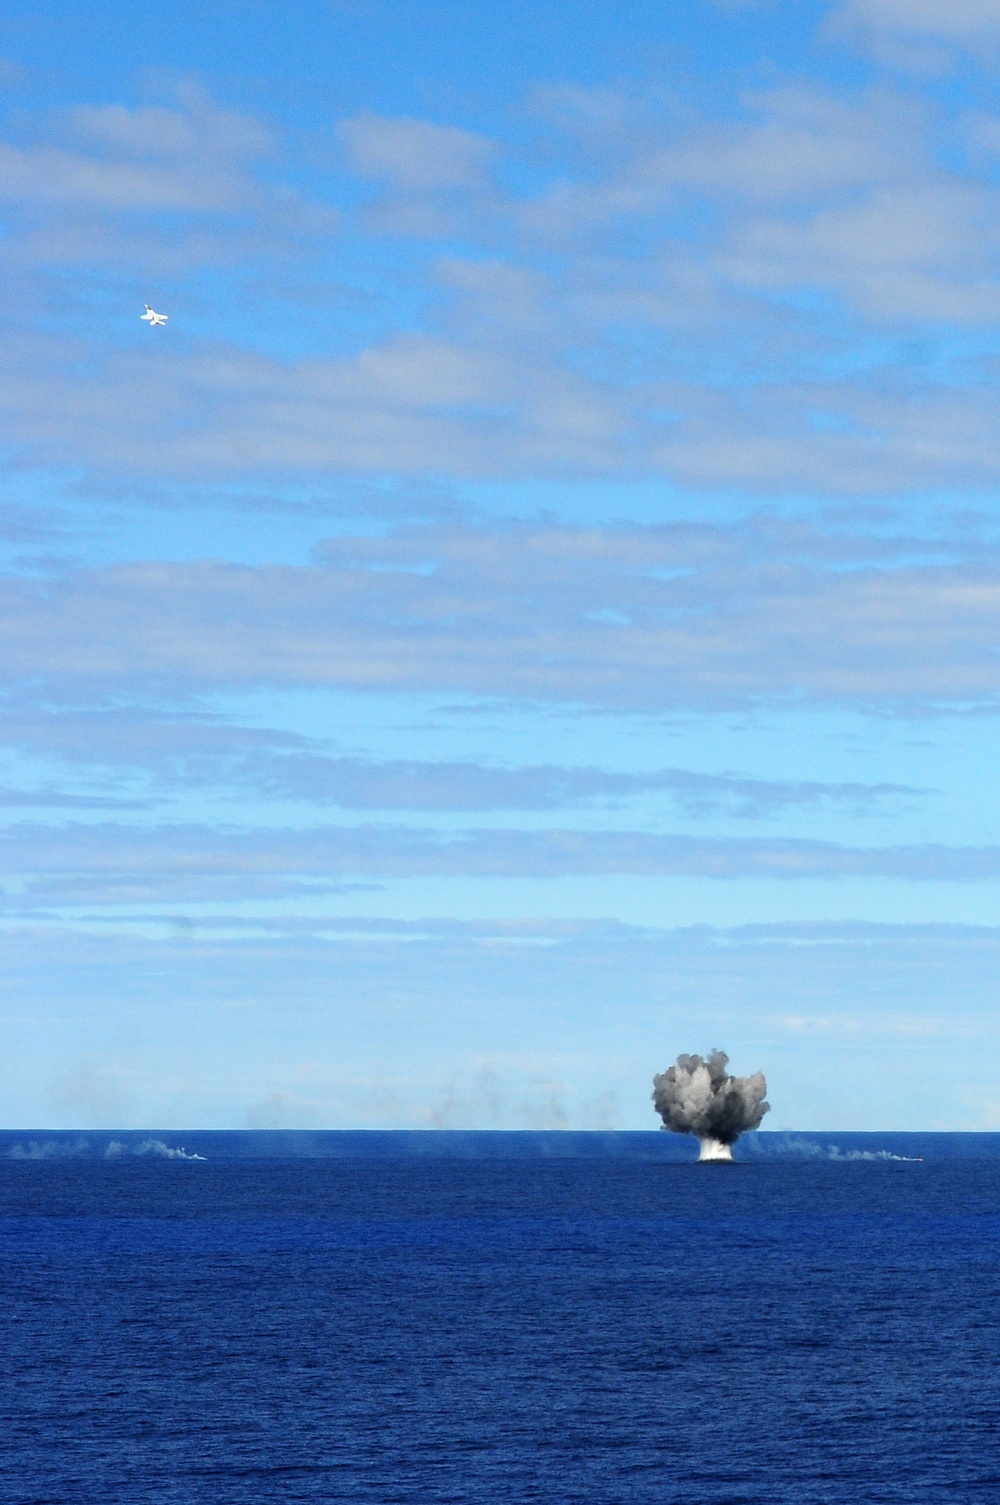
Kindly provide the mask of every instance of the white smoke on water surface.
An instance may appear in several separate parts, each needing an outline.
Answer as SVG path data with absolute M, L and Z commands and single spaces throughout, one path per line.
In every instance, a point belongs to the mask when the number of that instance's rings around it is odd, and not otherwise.
M 803 1136 L 794 1134 L 768 1133 L 748 1142 L 748 1147 L 754 1155 L 764 1158 L 801 1158 L 839 1162 L 879 1162 L 924 1163 L 924 1157 L 902 1155 L 888 1150 L 841 1149 L 837 1144 L 822 1144 Z
M 207 1158 L 196 1153 L 189 1153 L 182 1147 L 170 1147 L 161 1140 L 148 1139 L 134 1145 L 124 1144 L 115 1140 L 111 1140 L 104 1151 L 103 1159 L 115 1159 L 130 1156 L 192 1161 L 203 1161 Z
M 205 1162 L 206 1157 L 196 1153 L 191 1153 L 182 1147 L 171 1147 L 162 1140 L 150 1138 L 134 1144 L 112 1139 L 102 1151 L 88 1139 L 80 1138 L 75 1140 L 53 1139 L 14 1144 L 7 1153 L 7 1158 L 19 1161 L 41 1161 L 90 1158 L 97 1156 L 106 1160 L 116 1160 L 131 1157 Z
M 12 1146 L 8 1153 L 8 1159 L 39 1161 L 68 1158 L 84 1158 L 92 1152 L 88 1141 L 80 1139 L 70 1142 L 61 1140 L 29 1141 L 26 1146 L 19 1143 Z

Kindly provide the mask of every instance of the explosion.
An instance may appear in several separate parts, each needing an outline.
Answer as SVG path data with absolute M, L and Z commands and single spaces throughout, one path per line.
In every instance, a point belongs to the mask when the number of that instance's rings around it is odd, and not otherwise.
M 675 1064 L 653 1078 L 653 1103 L 663 1122 L 663 1128 L 678 1133 L 690 1133 L 700 1140 L 699 1161 L 732 1161 L 731 1147 L 743 1132 L 757 1128 L 770 1106 L 765 1100 L 767 1088 L 765 1078 L 760 1071 L 749 1077 L 734 1077 L 727 1074 L 728 1057 L 723 1051 L 713 1050 L 705 1060 L 699 1055 L 680 1055 Z

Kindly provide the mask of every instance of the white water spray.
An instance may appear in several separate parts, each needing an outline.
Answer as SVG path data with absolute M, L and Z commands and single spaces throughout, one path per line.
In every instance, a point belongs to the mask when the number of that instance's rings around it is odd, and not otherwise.
M 732 1149 L 730 1145 L 713 1138 L 700 1138 L 699 1143 L 699 1153 L 698 1158 L 699 1162 L 712 1161 L 733 1161 Z

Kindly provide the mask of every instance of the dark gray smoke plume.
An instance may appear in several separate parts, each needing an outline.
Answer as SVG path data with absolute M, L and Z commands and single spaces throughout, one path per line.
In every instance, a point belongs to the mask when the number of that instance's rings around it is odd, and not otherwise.
M 705 1060 L 699 1055 L 680 1055 L 675 1065 L 653 1078 L 653 1103 L 663 1122 L 663 1127 L 674 1132 L 692 1134 L 700 1140 L 699 1160 L 732 1160 L 731 1147 L 743 1132 L 757 1128 L 771 1106 L 765 1101 L 766 1081 L 761 1071 L 747 1078 L 727 1075 L 728 1055 L 714 1049 Z

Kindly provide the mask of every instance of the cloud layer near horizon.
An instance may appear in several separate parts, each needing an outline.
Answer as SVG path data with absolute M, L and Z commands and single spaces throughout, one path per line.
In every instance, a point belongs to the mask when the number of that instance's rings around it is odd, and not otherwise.
M 7 937 L 8 970 L 21 1000 L 7 1015 L 21 1042 L 5 1087 L 17 1124 L 298 1126 L 656 1127 L 649 1101 L 651 1072 L 668 1064 L 671 1042 L 721 1033 L 740 1065 L 766 1061 L 777 1126 L 927 1128 L 917 1089 L 945 1048 L 969 1059 L 959 1090 L 942 1110 L 951 1126 L 981 1128 L 1000 1110 L 983 1042 L 994 1038 L 997 1023 L 987 1001 L 1000 975 L 1000 940 L 996 929 L 954 926 L 788 925 L 660 930 L 606 922 L 410 922 L 319 917 L 308 921 L 179 928 L 158 937 L 125 926 L 110 934 L 20 926 Z M 877 1097 L 886 1050 L 894 1054 L 899 1105 Z M 54 1003 L 36 991 L 43 971 L 55 987 Z M 113 1033 L 122 1012 L 134 1021 L 127 1035 Z M 240 1046 L 249 1033 L 260 1047 L 248 1055 Z

